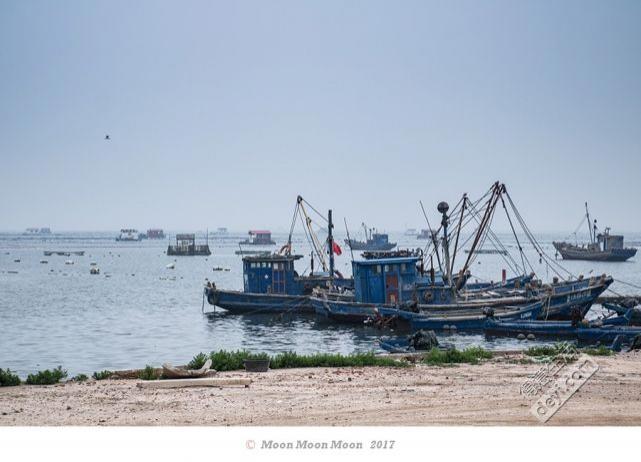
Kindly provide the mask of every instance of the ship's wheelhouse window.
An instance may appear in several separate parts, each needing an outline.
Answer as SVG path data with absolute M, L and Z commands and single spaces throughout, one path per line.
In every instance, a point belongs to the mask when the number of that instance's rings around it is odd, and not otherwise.
M 379 265 L 374 265 L 372 268 L 371 272 L 374 274 L 380 274 L 381 272 L 381 266 Z

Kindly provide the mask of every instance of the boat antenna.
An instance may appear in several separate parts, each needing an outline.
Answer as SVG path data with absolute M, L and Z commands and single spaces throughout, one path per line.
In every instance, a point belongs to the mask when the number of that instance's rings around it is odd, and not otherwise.
M 422 201 L 419 201 L 420 206 L 424 217 L 428 226 L 428 230 L 430 234 L 432 240 L 432 244 L 433 244 L 436 251 L 437 262 L 439 267 L 439 271 L 443 272 L 443 269 L 441 263 L 440 256 L 438 251 L 438 247 L 436 239 L 436 235 L 433 231 L 426 213 L 423 205 Z
M 351 240 L 347 223 L 346 218 L 344 218 L 344 222 L 348 240 L 348 242 L 351 242 Z M 350 246 L 349 245 L 350 251 L 352 263 L 354 262 L 354 256 L 352 247 Z

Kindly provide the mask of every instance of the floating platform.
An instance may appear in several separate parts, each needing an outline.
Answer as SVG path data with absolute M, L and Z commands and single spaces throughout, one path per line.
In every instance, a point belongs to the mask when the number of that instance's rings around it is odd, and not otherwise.
M 195 245 L 195 234 L 176 234 L 176 245 L 169 245 L 167 251 L 167 256 L 207 256 L 212 255 L 208 243 L 202 245 Z

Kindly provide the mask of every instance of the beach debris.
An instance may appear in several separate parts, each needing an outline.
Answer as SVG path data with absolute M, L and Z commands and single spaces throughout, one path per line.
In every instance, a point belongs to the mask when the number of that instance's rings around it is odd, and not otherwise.
M 267 372 L 269 369 L 270 359 L 247 359 L 243 361 L 244 367 L 247 372 Z
M 171 262 L 173 263 L 170 263 L 166 265 L 166 269 L 175 269 L 175 262 Z
M 19 263 L 22 261 L 19 259 L 14 259 L 14 263 Z
M 65 265 L 73 265 L 74 263 L 74 261 L 72 260 L 66 260 L 65 263 Z
M 211 269 L 215 272 L 223 271 L 227 272 L 231 270 L 228 268 L 219 267 L 215 267 Z
M 41 259 L 40 264 L 48 264 L 48 261 L 46 260 L 42 260 Z
M 433 330 L 419 330 L 410 336 L 408 340 L 410 345 L 416 350 L 430 350 L 433 348 L 438 347 L 439 343 L 435 333 Z
M 194 378 L 209 377 L 216 374 L 217 372 L 211 369 L 212 360 L 208 359 L 200 369 L 189 369 L 185 367 L 175 367 L 170 364 L 166 363 L 162 365 L 162 376 L 169 379 L 188 378 Z
M 100 269 L 96 267 L 91 267 L 90 270 L 90 274 L 93 275 L 99 275 L 100 273 Z
M 148 381 L 144 381 L 137 383 L 137 388 L 172 388 L 195 387 L 216 387 L 239 386 L 249 387 L 251 383 L 251 379 L 243 378 L 191 378 L 175 379 Z

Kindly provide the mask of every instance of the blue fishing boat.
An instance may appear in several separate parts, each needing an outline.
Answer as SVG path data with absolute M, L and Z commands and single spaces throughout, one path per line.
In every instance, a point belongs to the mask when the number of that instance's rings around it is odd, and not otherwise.
M 626 313 L 630 312 L 630 325 L 641 325 L 641 308 L 636 307 L 635 301 L 627 306 L 614 303 L 606 302 L 602 304 L 603 308 L 611 311 L 621 316 L 625 315 Z
M 520 338 L 531 336 L 538 338 L 578 340 L 584 343 L 594 344 L 600 341 L 604 344 L 610 344 L 618 334 L 626 337 L 632 337 L 641 332 L 641 328 L 628 327 L 632 311 L 628 311 L 625 315 L 609 317 L 590 321 L 575 322 L 567 321 L 513 320 L 487 319 L 483 330 L 487 337 L 509 337 Z
M 535 319 L 540 313 L 544 303 L 543 301 L 535 301 L 535 302 L 519 306 L 505 306 L 484 310 L 472 309 L 474 310 L 451 310 L 446 312 L 425 314 L 424 313 L 418 314 L 405 311 L 399 311 L 399 317 L 403 318 L 409 321 L 410 325 L 413 330 L 423 329 L 465 332 L 483 331 L 486 320 L 490 317 L 497 320 L 526 320 Z
M 360 241 L 348 238 L 344 241 L 350 249 L 358 251 L 388 251 L 396 247 L 396 243 L 389 242 L 389 238 L 388 234 L 376 232 L 375 228 L 368 229 L 364 222 L 362 225 L 365 231 L 365 241 Z
M 301 276 L 295 269 L 295 262 L 304 257 L 291 253 L 291 240 L 293 228 L 286 245 L 282 248 L 280 253 L 243 256 L 243 285 L 243 291 L 218 289 L 213 282 L 207 282 L 203 292 L 209 304 L 233 313 L 313 313 L 314 309 L 308 297 L 316 287 L 331 287 L 337 290 L 343 290 L 353 287 L 353 280 L 342 276 L 334 267 L 334 253 L 341 250 L 333 240 L 332 210 L 330 210 L 327 218 L 328 234 L 326 245 L 321 245 L 314 233 L 314 238 L 311 242 L 313 250 L 310 274 Z M 305 207 L 306 202 L 299 195 L 293 222 L 294 224 L 299 213 L 304 215 L 304 221 L 308 227 L 307 234 L 313 233 L 312 222 Z M 320 264 L 322 270 L 314 272 L 314 255 Z
M 363 260 L 351 262 L 354 278 L 354 295 L 334 294 L 319 290 L 311 299 L 312 306 L 320 317 L 346 323 L 359 323 L 384 320 L 392 317 L 407 321 L 416 316 L 431 314 L 454 313 L 471 317 L 482 315 L 483 308 L 492 307 L 496 309 L 507 307 L 504 311 L 511 312 L 519 305 L 525 305 L 537 302 L 536 298 L 530 299 L 520 296 L 478 297 L 468 300 L 458 299 L 452 295 L 452 288 L 445 285 L 444 281 L 438 277 L 433 269 L 425 273 L 420 256 L 410 256 Z M 417 300 L 426 300 L 429 298 L 432 304 L 420 304 Z M 533 315 L 538 315 L 539 311 L 532 309 Z M 430 297 L 424 295 L 429 292 Z

